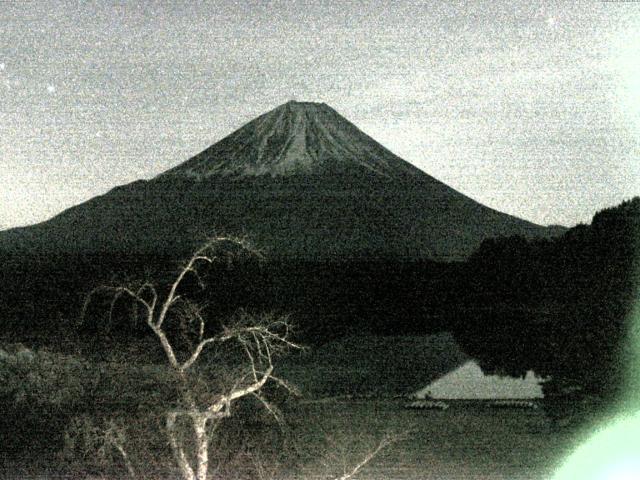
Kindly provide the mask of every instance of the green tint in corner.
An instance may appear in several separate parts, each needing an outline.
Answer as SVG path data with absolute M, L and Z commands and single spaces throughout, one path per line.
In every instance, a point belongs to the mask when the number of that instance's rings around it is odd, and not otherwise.
M 616 421 L 600 430 L 596 431 L 591 438 L 574 452 L 556 474 L 553 480 L 640 480 L 640 411 L 633 414 L 626 416 L 622 415 Z
M 554 480 L 640 480 L 640 304 L 636 303 L 633 313 L 630 318 L 629 346 L 625 360 L 629 366 L 626 391 L 618 407 L 615 419 L 592 432 L 587 440 L 573 452 L 554 476 Z

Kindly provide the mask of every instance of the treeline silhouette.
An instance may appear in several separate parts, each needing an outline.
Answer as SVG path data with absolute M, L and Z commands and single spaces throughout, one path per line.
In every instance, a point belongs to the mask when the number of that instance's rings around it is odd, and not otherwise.
M 529 241 L 517 237 L 485 241 L 466 264 L 465 298 L 458 306 L 465 314 L 465 321 L 456 323 L 456 335 L 466 352 L 480 358 L 483 368 L 520 376 L 529 368 L 554 379 L 544 386 L 547 394 L 581 390 L 583 394 L 614 398 L 624 383 L 629 351 L 635 347 L 630 344 L 631 310 L 638 297 L 638 271 L 640 248 L 640 197 L 598 212 L 590 225 L 578 225 L 557 239 Z
M 548 393 L 579 389 L 586 394 L 614 395 L 623 381 L 628 326 L 627 318 L 637 294 L 640 221 L 640 197 L 597 213 L 590 225 L 578 225 L 556 239 L 531 241 L 520 237 L 486 240 L 467 262 L 447 263 L 427 261 L 408 262 L 372 257 L 370 261 L 346 259 L 342 262 L 275 261 L 251 259 L 211 266 L 204 279 L 210 288 L 201 292 L 195 281 L 185 289 L 196 300 L 207 301 L 209 313 L 224 322 L 238 307 L 258 311 L 268 310 L 292 314 L 301 342 L 314 346 L 346 335 L 362 334 L 397 335 L 452 331 L 465 352 L 479 359 L 486 370 L 520 376 L 530 369 L 554 379 L 544 386 Z M 149 333 L 143 324 L 130 321 L 132 306 L 121 302 L 110 319 L 98 301 L 81 327 L 77 323 L 85 296 L 96 285 L 146 278 L 162 284 L 170 279 L 182 257 L 139 256 L 113 252 L 98 256 L 69 255 L 41 257 L 0 254 L 2 264 L 0 326 L 5 339 L 55 347 L 110 349 L 142 338 Z

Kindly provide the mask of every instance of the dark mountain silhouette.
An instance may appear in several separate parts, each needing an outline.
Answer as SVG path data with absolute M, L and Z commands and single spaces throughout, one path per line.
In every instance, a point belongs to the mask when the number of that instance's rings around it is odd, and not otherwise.
M 323 260 L 358 258 L 433 259 L 463 259 L 472 253 L 484 239 L 503 236 L 547 237 L 560 233 L 557 228 L 548 229 L 483 206 L 409 164 L 376 142 L 325 104 L 289 102 L 257 118 L 186 162 L 148 181 L 139 181 L 120 187 L 68 210 L 41 224 L 0 233 L 0 252 L 27 252 L 31 255 L 71 252 L 85 254 L 122 253 L 181 257 L 205 236 L 214 233 L 245 235 L 266 251 L 267 257 Z

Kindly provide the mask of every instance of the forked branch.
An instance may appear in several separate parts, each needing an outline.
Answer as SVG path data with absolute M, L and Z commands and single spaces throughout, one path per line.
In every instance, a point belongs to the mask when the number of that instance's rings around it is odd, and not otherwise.
M 333 480 L 348 480 L 356 476 L 360 471 L 364 467 L 374 459 L 382 450 L 399 441 L 401 437 L 398 435 L 385 435 L 380 441 L 375 448 L 367 453 L 362 460 L 358 463 L 349 471 L 344 473 L 342 476 L 334 478 Z

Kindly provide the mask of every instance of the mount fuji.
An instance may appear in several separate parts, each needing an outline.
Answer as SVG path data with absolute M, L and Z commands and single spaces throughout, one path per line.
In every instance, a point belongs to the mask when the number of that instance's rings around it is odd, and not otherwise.
M 491 209 L 469 198 L 400 158 L 368 136 L 326 104 L 290 101 L 258 117 L 187 161 L 149 180 L 140 180 L 120 187 L 67 210 L 47 221 L 36 225 L 0 232 L 0 251 L 51 254 L 154 254 L 173 257 L 183 255 L 212 233 L 246 236 L 270 257 L 322 261 L 345 260 L 357 258 L 463 260 L 471 254 L 484 239 L 503 236 L 548 237 L 559 234 L 557 227 L 544 227 Z

